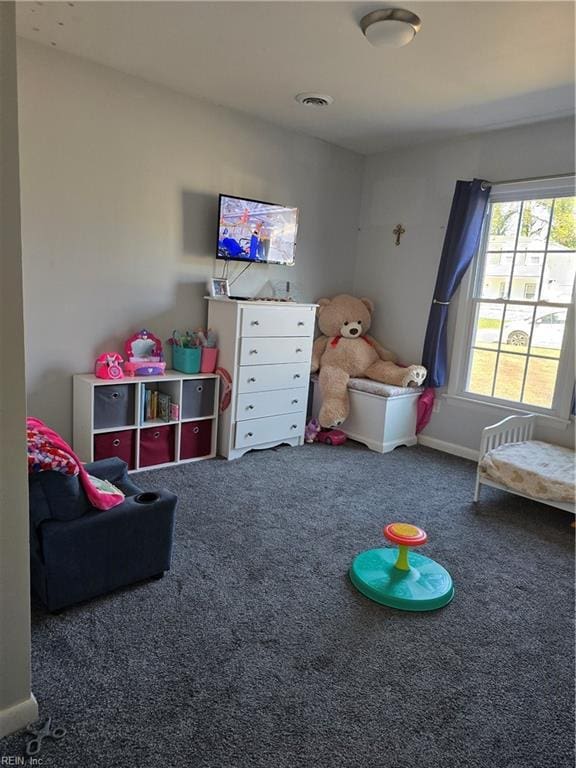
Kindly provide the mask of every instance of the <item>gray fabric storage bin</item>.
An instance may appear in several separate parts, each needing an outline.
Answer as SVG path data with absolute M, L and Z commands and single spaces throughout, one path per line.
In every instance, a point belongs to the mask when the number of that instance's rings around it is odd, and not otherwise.
M 181 419 L 199 418 L 212 415 L 214 411 L 214 401 L 215 379 L 198 379 L 198 380 L 183 381 L 182 410 Z
M 94 396 L 94 429 L 134 425 L 135 421 L 135 412 L 134 408 L 135 398 L 135 384 L 114 384 L 95 387 Z

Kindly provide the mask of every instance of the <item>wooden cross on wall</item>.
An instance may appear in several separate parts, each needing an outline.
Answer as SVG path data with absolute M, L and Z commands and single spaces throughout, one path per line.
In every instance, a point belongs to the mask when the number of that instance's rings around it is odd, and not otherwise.
M 396 236 L 395 245 L 398 246 L 400 245 L 400 241 L 401 237 L 406 231 L 402 224 L 398 224 L 393 231 L 393 234 Z

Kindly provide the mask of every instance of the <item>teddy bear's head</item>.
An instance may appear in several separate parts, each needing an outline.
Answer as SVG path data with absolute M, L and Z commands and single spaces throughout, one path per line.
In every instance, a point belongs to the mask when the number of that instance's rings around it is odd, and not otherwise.
M 330 299 L 319 299 L 318 304 L 318 324 L 321 332 L 326 336 L 330 337 L 341 336 L 347 338 L 358 338 L 367 333 L 370 326 L 373 309 L 373 304 L 368 298 L 358 298 L 343 294 Z

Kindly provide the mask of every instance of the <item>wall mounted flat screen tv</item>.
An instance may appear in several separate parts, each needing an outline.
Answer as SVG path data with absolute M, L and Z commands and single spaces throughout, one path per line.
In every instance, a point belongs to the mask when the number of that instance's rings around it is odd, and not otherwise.
M 265 202 L 224 195 L 219 196 L 219 216 L 217 258 L 221 259 L 290 266 L 294 266 L 298 223 L 298 209 Z

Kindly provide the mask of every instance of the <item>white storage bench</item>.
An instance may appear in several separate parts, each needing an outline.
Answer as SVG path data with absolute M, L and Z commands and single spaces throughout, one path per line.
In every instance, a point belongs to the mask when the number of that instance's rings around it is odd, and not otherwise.
M 416 445 L 417 403 L 422 390 L 418 388 L 409 388 L 397 387 L 362 378 L 351 378 L 348 385 L 348 391 L 350 399 L 350 413 L 343 425 L 339 428 L 351 439 L 362 443 L 372 450 L 382 453 L 388 452 L 401 445 L 407 446 Z M 311 377 L 313 388 L 312 418 L 317 418 L 321 405 L 321 397 L 317 374 Z

